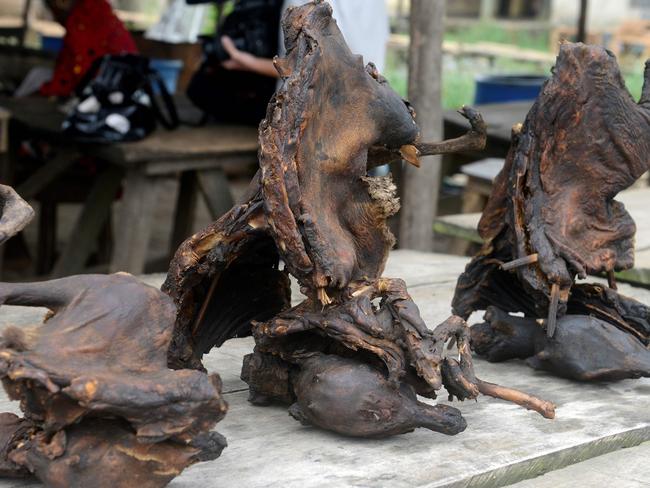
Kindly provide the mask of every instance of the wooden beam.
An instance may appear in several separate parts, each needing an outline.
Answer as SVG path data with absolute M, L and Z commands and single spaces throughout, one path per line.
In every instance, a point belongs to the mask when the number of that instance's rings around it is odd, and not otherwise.
M 442 63 L 442 45 L 444 30 L 445 0 L 411 0 L 410 19 L 409 76 L 409 98 L 417 113 L 417 121 L 422 133 L 422 140 L 432 141 L 442 139 L 441 73 Z M 421 168 L 407 167 L 403 168 L 402 203 L 399 231 L 399 247 L 428 251 L 433 250 L 433 236 L 432 227 L 437 208 L 440 180 L 440 172 L 441 160 L 440 156 L 423 158 Z
M 586 42 L 587 36 L 587 31 L 586 26 L 587 20 L 588 4 L 588 0 L 580 0 L 579 12 L 579 16 L 577 30 L 577 36 L 576 41 L 582 43 Z
M 52 279 L 84 272 L 86 263 L 98 243 L 98 239 L 110 214 L 112 205 L 123 178 L 124 171 L 121 167 L 111 165 L 98 177 L 92 187 L 84 205 L 81 213 L 76 222 L 63 251 L 57 261 L 51 274 Z
M 496 0 L 481 0 L 480 9 L 480 17 L 481 21 L 490 21 L 494 19 L 496 12 Z
M 30 15 L 32 0 L 26 0 L 24 6 L 22 14 L 22 29 L 21 36 L 19 40 L 19 46 L 24 47 L 27 34 L 29 29 Z

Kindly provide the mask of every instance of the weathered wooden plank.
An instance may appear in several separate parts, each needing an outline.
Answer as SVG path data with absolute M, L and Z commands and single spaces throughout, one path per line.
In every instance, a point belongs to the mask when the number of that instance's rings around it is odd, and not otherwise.
M 207 170 L 197 172 L 198 184 L 201 193 L 204 199 L 212 217 L 215 220 L 228 211 L 229 211 L 233 204 L 233 199 L 228 181 L 223 169 L 218 168 Z
M 487 182 L 491 184 L 494 180 L 505 164 L 505 160 L 502 158 L 487 158 L 475 162 L 464 165 L 460 168 L 462 173 L 474 178 Z
M 215 154 L 211 156 L 199 155 L 188 155 L 177 160 L 171 159 L 166 159 L 162 153 L 156 158 L 152 158 L 146 165 L 146 171 L 148 175 L 162 175 L 190 170 L 206 170 L 220 168 L 232 171 L 251 165 L 257 166 L 257 151 L 253 151 L 221 154 Z
M 615 198 L 624 204 L 627 210 L 637 224 L 636 247 L 637 252 L 650 249 L 650 212 L 646 211 L 650 203 L 650 188 L 637 188 L 623 191 Z M 474 242 L 481 242 L 476 230 L 481 214 L 479 213 L 471 214 L 460 214 L 438 217 L 435 222 L 434 227 L 437 231 L 447 235 L 466 238 Z
M 207 370 L 219 372 L 223 380 L 230 411 L 216 429 L 228 438 L 229 446 L 218 460 L 193 466 L 171 483 L 172 488 L 209 487 L 252 487 L 389 486 L 399 488 L 418 486 L 445 487 L 497 487 L 524 479 L 650 439 L 650 420 L 647 415 L 650 405 L 650 379 L 630 380 L 607 384 L 579 384 L 537 372 L 516 361 L 500 364 L 476 360 L 477 373 L 483 378 L 536 393 L 558 404 L 556 419 L 551 421 L 512 405 L 484 397 L 475 402 L 455 403 L 467 419 L 468 429 L 457 436 L 449 437 L 420 429 L 412 433 L 383 440 L 351 439 L 302 425 L 291 418 L 283 406 L 257 407 L 247 404 L 245 386 L 239 378 L 242 356 L 252 350 L 253 340 L 234 339 L 205 357 Z M 386 274 L 404 276 L 428 326 L 434 326 L 448 315 L 454 279 L 462 270 L 467 260 L 459 257 L 404 251 L 391 253 Z M 34 324 L 42 319 L 45 310 L 2 306 L 0 326 Z M 621 285 L 621 292 L 650 303 L 650 291 Z M 25 481 L 1 480 L 1 488 L 28 488 L 42 485 Z M 0 410 L 19 413 L 17 404 L 0 393 Z M 164 276 L 159 275 L 146 278 L 153 285 L 159 286 Z M 425 280 L 438 283 L 426 285 Z
M 256 154 L 258 147 L 257 128 L 246 126 L 216 125 L 207 125 L 202 127 L 188 127 L 182 126 L 175 130 L 169 131 L 162 129 L 157 130 L 145 139 L 136 142 L 92 147 L 92 153 L 98 156 L 126 166 L 130 166 L 159 160 L 180 162 L 191 159 L 207 159 L 220 156 L 241 153 Z
M 476 217 L 481 215 L 473 213 L 471 214 L 462 214 L 440 217 L 435 220 L 433 228 L 435 233 L 448 236 L 464 239 L 470 242 L 481 244 L 483 242 L 476 229 L 477 220 Z
M 179 189 L 174 218 L 174 223 L 171 240 L 170 254 L 172 255 L 181 243 L 191 235 L 193 222 L 196 209 L 198 192 L 198 184 L 196 172 L 192 171 L 186 171 L 181 174 Z
M 110 272 L 126 271 L 136 274 L 141 274 L 144 270 L 147 249 L 153 224 L 153 211 L 160 194 L 161 177 L 153 177 L 145 175 L 141 168 L 127 171 L 124 193 L 122 200 L 115 236 L 115 247 L 110 267 Z
M 24 199 L 30 199 L 34 197 L 57 177 L 69 168 L 76 160 L 74 153 L 70 151 L 61 149 L 53 159 L 49 161 L 34 173 L 25 181 L 15 189 Z
M 462 43 L 462 42 L 445 40 L 443 44 L 443 53 L 458 57 L 466 56 L 471 57 L 476 57 L 495 58 L 500 57 L 522 62 L 528 62 L 540 65 L 553 65 L 556 56 L 552 53 L 528 49 L 523 49 L 518 46 L 491 42 Z M 388 47 L 394 49 L 408 49 L 409 41 L 409 36 L 402 34 L 392 34 L 389 39 Z

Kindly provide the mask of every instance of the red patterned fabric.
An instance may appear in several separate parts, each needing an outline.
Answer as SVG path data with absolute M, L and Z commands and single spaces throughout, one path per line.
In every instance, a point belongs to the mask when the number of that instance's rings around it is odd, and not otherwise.
M 65 22 L 66 34 L 64 38 L 63 47 L 58 56 L 52 80 L 42 85 L 40 90 L 42 95 L 49 96 L 69 96 L 92 64 L 94 60 L 107 54 L 137 53 L 137 49 L 131 35 L 113 11 L 111 5 L 105 0 L 77 0 Z

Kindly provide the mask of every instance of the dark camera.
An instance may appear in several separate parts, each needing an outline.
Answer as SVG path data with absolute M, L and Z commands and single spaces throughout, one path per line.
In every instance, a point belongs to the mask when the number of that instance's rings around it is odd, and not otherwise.
M 223 46 L 220 38 L 210 38 L 204 40 L 203 47 L 204 54 L 207 59 L 221 63 L 229 58 L 229 55 Z M 250 52 L 247 48 L 246 38 L 232 38 L 235 45 L 240 51 Z
M 203 39 L 203 47 L 205 58 L 220 63 L 230 58 L 225 50 L 221 41 L 221 36 L 227 36 L 232 39 L 237 49 L 264 58 L 272 58 L 277 52 L 278 29 L 281 0 L 241 0 L 235 3 L 233 12 L 225 18 L 215 37 Z

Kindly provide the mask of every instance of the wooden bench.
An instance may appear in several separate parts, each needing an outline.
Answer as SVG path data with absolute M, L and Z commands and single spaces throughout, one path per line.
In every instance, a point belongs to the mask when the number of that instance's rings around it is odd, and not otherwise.
M 25 198 L 32 198 L 70 167 L 80 154 L 97 157 L 109 163 L 107 169 L 96 178 L 69 240 L 54 267 L 52 276 L 62 276 L 82 272 L 84 264 L 91 252 L 109 215 L 111 206 L 120 187 L 124 188 L 114 239 L 114 248 L 109 268 L 111 272 L 126 271 L 136 274 L 144 272 L 147 249 L 153 225 L 153 212 L 159 199 L 165 198 L 162 189 L 165 178 L 176 177 L 180 179 L 180 189 L 176 204 L 170 251 L 190 235 L 193 212 L 199 195 L 203 196 L 214 218 L 231 208 L 232 199 L 224 172 L 236 168 L 254 168 L 257 164 L 258 137 L 256 127 L 225 125 L 208 125 L 201 127 L 182 126 L 174 131 L 158 130 L 142 141 L 116 144 L 94 144 L 71 140 L 62 135 L 60 129 L 64 117 L 54 104 L 43 99 L 0 99 L 0 105 L 13 109 L 13 120 L 35 138 L 42 138 L 57 147 L 58 155 L 15 189 Z M 182 120 L 194 119 L 198 115 L 186 101 L 179 101 L 179 111 Z
M 463 194 L 463 200 L 462 209 L 463 213 L 469 213 L 482 211 L 492 191 L 493 182 L 496 177 L 503 167 L 505 160 L 501 158 L 488 158 L 461 166 L 461 173 L 467 176 L 467 182 Z
M 616 55 L 620 57 L 623 53 L 632 49 L 637 50 L 636 54 L 642 59 L 650 58 L 650 20 L 629 20 L 622 23 L 613 35 L 612 44 L 611 48 Z
M 174 251 L 180 243 L 191 234 L 192 217 L 195 209 L 197 196 L 202 195 L 213 217 L 217 217 L 229 210 L 233 203 L 224 171 L 245 165 L 249 167 L 257 165 L 258 138 L 257 129 L 253 127 L 224 125 L 195 128 L 183 127 L 171 132 L 160 130 L 151 136 L 137 143 L 95 146 L 90 153 L 123 168 L 126 172 L 120 215 L 116 232 L 115 247 L 110 268 L 111 273 L 125 270 L 134 273 L 143 273 L 148 244 L 153 224 L 152 214 L 159 198 L 165 198 L 161 193 L 163 179 L 171 175 L 180 175 L 180 188 L 177 203 L 170 251 Z
M 644 285 L 650 285 L 650 214 L 647 210 L 650 200 L 650 188 L 634 188 L 622 192 L 615 198 L 624 204 L 627 210 L 634 220 L 637 226 L 637 230 L 635 242 L 635 269 L 619 272 L 617 276 L 620 280 Z M 434 232 L 459 239 L 471 243 L 482 244 L 482 240 L 478 233 L 477 228 L 482 213 L 470 213 L 444 216 L 436 218 L 434 222 Z M 466 247 L 460 246 L 460 253 L 464 254 Z
M 445 40 L 442 47 L 443 53 L 457 57 L 463 57 L 486 58 L 492 65 L 497 58 L 505 58 L 515 61 L 531 63 L 541 67 L 546 68 L 550 66 L 554 63 L 556 56 L 551 53 L 529 49 L 523 49 L 514 45 L 491 42 L 461 43 L 463 42 Z M 404 51 L 408 49 L 409 45 L 409 36 L 402 34 L 392 34 L 389 39 L 388 47 L 400 51 Z

